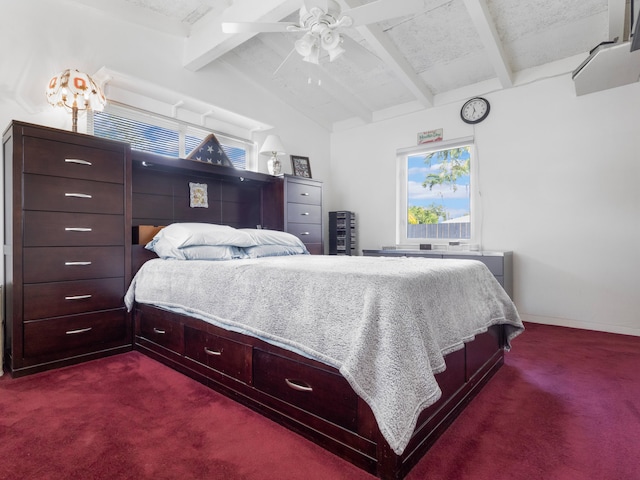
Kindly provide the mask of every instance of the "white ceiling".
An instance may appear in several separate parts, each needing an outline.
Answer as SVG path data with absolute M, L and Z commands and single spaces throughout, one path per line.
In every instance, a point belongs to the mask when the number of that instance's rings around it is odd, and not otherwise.
M 322 57 L 319 67 L 303 61 L 292 46 L 302 33 L 224 34 L 221 28 L 222 21 L 297 22 L 302 0 L 109 0 L 72 0 L 123 19 L 185 39 L 185 52 L 182 68 L 196 71 L 213 62 L 219 62 L 252 80 L 328 129 L 365 123 L 402 112 L 409 112 L 466 98 L 573 71 L 587 58 L 590 50 L 600 43 L 615 38 L 628 39 L 628 0 L 423 0 L 414 14 L 364 26 L 341 29 L 346 53 L 334 61 Z M 354 8 L 372 0 L 336 0 L 343 9 Z

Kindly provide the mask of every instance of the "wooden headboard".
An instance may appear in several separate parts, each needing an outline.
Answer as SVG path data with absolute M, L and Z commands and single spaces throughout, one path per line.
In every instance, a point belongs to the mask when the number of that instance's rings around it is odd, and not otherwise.
M 280 230 L 284 229 L 283 179 L 269 175 L 190 160 L 172 158 L 140 152 L 132 152 L 132 203 L 133 275 L 145 261 L 156 256 L 141 245 L 138 227 L 142 225 L 162 226 L 177 222 L 202 222 L 228 225 L 238 228 L 255 228 L 259 225 L 265 228 Z M 208 208 L 190 207 L 190 183 L 206 184 L 207 188 Z

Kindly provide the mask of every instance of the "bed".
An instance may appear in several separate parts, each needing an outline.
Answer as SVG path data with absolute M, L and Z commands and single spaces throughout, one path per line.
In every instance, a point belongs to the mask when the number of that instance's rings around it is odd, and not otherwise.
M 365 470 L 383 479 L 402 479 L 481 387 L 503 365 L 503 352 L 523 329 L 514 305 L 485 266 L 475 261 L 322 256 L 310 255 L 289 245 L 279 245 L 290 252 L 264 255 L 255 252 L 274 249 L 255 237 L 279 236 L 277 230 L 247 228 L 256 218 L 231 225 L 218 221 L 206 224 L 230 229 L 224 233 L 242 237 L 244 232 L 253 240 L 235 239 L 236 245 L 206 245 L 235 248 L 215 250 L 222 258 L 206 258 L 198 252 L 179 259 L 190 246 L 148 249 L 144 241 L 132 248 L 137 271 L 126 297 L 127 307 L 134 313 L 135 348 L 275 420 Z M 264 194 L 252 194 L 252 199 L 261 199 L 261 220 L 272 213 Z M 148 218 L 136 213 L 136 166 L 134 162 L 134 226 Z M 188 224 L 174 217 L 166 221 L 165 233 Z M 172 181 L 184 182 L 184 172 L 172 171 Z M 141 185 L 148 185 L 149 171 L 138 171 L 146 180 Z M 159 193 L 138 191 L 138 197 Z M 282 242 L 296 242 L 282 234 Z

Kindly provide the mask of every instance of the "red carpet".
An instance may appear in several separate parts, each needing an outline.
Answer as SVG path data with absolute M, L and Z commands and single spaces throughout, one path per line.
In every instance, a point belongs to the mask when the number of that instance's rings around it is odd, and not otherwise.
M 368 480 L 374 478 L 287 430 L 137 352 L 17 379 L 0 377 L 0 480 L 50 479 L 241 479 Z M 407 477 L 411 480 L 425 479 L 446 480 L 545 479 L 554 480 L 631 480 L 640 478 L 640 338 L 532 324 L 527 324 L 527 331 L 515 340 L 505 365 Z

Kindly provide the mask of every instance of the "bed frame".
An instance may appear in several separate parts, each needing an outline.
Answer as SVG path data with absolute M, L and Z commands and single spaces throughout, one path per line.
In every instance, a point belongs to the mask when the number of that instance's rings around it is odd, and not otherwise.
M 152 306 L 137 304 L 134 309 L 136 349 L 274 420 L 370 473 L 386 480 L 403 478 L 488 380 L 504 364 L 503 349 L 505 338 L 503 328 L 497 325 L 446 358 L 447 370 L 435 376 L 443 393 L 441 399 L 421 414 L 412 438 L 402 455 L 395 454 L 381 434 L 371 410 L 355 393 L 336 369 L 249 336 L 225 330 L 194 318 L 169 312 Z M 197 221 L 228 224 L 239 228 L 261 226 L 282 230 L 284 210 L 281 178 L 186 160 L 172 160 L 145 154 L 133 153 L 133 202 L 132 263 L 134 272 L 155 254 L 144 249 L 145 239 L 141 237 L 141 225 L 163 225 L 179 221 Z M 207 183 L 209 195 L 209 209 L 189 208 L 189 182 Z

